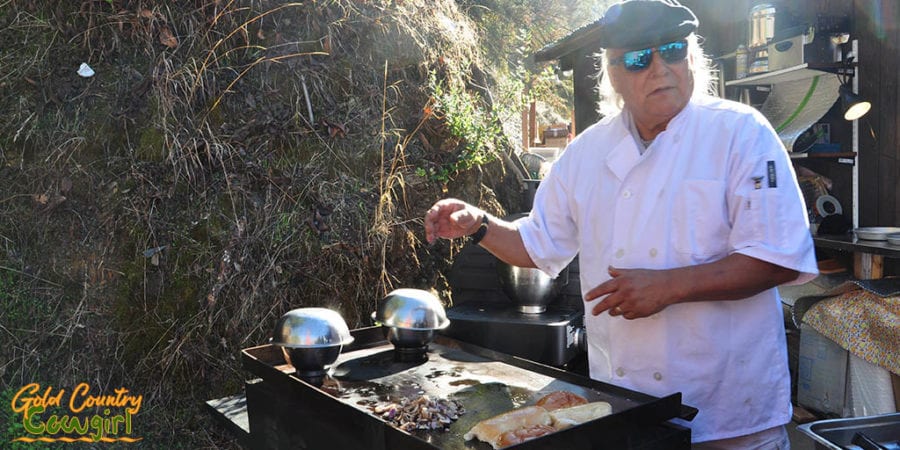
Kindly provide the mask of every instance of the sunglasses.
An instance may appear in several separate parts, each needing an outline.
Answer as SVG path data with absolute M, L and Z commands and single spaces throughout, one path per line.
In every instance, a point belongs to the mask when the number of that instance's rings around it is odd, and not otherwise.
M 639 72 L 649 67 L 652 61 L 654 51 L 658 53 L 662 59 L 668 64 L 673 64 L 682 61 L 686 58 L 688 51 L 688 44 L 686 40 L 681 40 L 654 47 L 626 52 L 621 57 L 610 59 L 609 65 L 623 65 L 626 70 L 632 72 Z

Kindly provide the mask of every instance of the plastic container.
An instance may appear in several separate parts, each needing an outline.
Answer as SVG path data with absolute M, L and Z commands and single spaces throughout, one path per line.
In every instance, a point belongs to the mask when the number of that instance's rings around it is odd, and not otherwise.
M 735 75 L 736 79 L 742 79 L 747 77 L 748 73 L 748 51 L 746 45 L 740 44 L 736 50 L 735 67 Z

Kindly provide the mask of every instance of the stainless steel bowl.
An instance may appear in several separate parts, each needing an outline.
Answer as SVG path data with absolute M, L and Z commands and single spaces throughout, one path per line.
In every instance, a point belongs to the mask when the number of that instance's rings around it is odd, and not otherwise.
M 395 327 L 387 327 L 387 339 L 396 347 L 403 348 L 417 348 L 426 346 L 434 340 L 436 330 L 429 329 L 407 329 Z
M 272 344 L 288 348 L 315 348 L 347 345 L 355 339 L 350 334 L 346 323 L 339 313 L 330 309 L 313 307 L 295 309 L 287 312 L 278 320 L 273 335 Z
M 335 362 L 340 354 L 343 346 L 351 343 L 354 339 L 350 334 L 347 324 L 337 312 L 324 308 L 299 308 L 287 312 L 278 321 L 274 331 L 271 343 L 282 348 L 288 362 L 299 372 L 311 372 L 322 371 L 327 366 Z
M 853 230 L 858 239 L 864 240 L 883 241 L 887 240 L 887 235 L 896 233 L 900 233 L 900 227 L 861 227 Z
M 282 350 L 288 363 L 299 372 L 312 372 L 321 371 L 335 362 L 339 356 L 342 350 L 342 346 L 331 346 L 329 347 L 282 347 Z
M 886 237 L 887 243 L 896 246 L 900 246 L 900 233 L 891 233 L 886 235 Z
M 424 290 L 404 288 L 392 291 L 385 296 L 380 303 L 378 309 L 373 314 L 373 320 L 379 322 L 385 326 L 407 330 L 438 330 L 446 328 L 450 323 L 443 306 L 438 298 L 430 292 Z
M 559 279 L 563 277 L 552 278 L 540 269 L 514 266 L 498 260 L 497 265 L 497 271 L 502 289 L 518 308 L 521 313 L 539 313 L 544 312 L 549 304 L 556 299 L 560 292 L 561 283 Z

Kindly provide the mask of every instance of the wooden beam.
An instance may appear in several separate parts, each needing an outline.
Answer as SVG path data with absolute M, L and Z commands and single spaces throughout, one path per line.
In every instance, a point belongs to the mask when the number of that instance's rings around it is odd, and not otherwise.
M 528 124 L 528 141 L 527 145 L 526 150 L 534 145 L 535 138 L 536 132 L 536 104 L 533 100 L 530 105 Z
M 854 276 L 858 279 L 862 280 L 879 279 L 883 277 L 883 256 L 870 253 L 860 252 L 854 252 Z

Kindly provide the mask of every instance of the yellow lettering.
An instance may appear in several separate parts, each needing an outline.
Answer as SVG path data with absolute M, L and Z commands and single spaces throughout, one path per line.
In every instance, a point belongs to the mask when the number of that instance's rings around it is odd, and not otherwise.
M 40 389 L 40 385 L 36 383 L 30 383 L 19 390 L 12 399 L 11 404 L 12 411 L 15 413 L 25 413 L 25 420 L 29 417 L 28 411 L 30 410 L 34 401 L 34 397 L 26 397 L 20 401 L 20 397 L 24 394 L 34 394 Z
M 72 412 L 77 413 L 81 412 L 86 406 L 84 402 L 76 407 L 76 399 L 78 395 L 85 396 L 91 387 L 86 383 L 79 383 L 73 391 L 69 401 L 69 408 Z M 89 407 L 91 405 L 86 405 Z
M 142 404 L 142 395 L 139 395 L 135 397 L 130 397 L 128 402 L 132 407 L 127 409 L 132 414 L 137 414 L 141 408 Z
M 123 427 L 128 436 L 132 434 L 132 417 L 142 408 L 143 395 L 131 396 L 125 387 L 115 389 L 115 395 L 90 395 L 91 386 L 87 383 L 80 383 L 73 389 L 68 401 L 69 410 L 73 413 L 80 413 L 90 408 L 106 407 L 101 413 L 85 418 L 69 415 L 52 415 L 42 421 L 40 417 L 48 408 L 61 405 L 65 390 L 54 391 L 52 386 L 43 387 L 37 383 L 30 383 L 19 389 L 10 402 L 12 411 L 23 415 L 22 422 L 26 433 L 38 435 L 73 434 L 90 436 L 94 442 L 98 442 L 105 436 L 118 434 Z M 125 413 L 121 415 L 113 415 L 113 408 L 122 408 Z
M 49 407 L 50 406 L 57 406 L 57 407 L 61 406 L 61 400 L 65 390 L 60 390 L 56 395 L 47 399 L 45 406 Z M 48 397 L 52 388 L 53 387 L 48 387 L 47 393 Z

